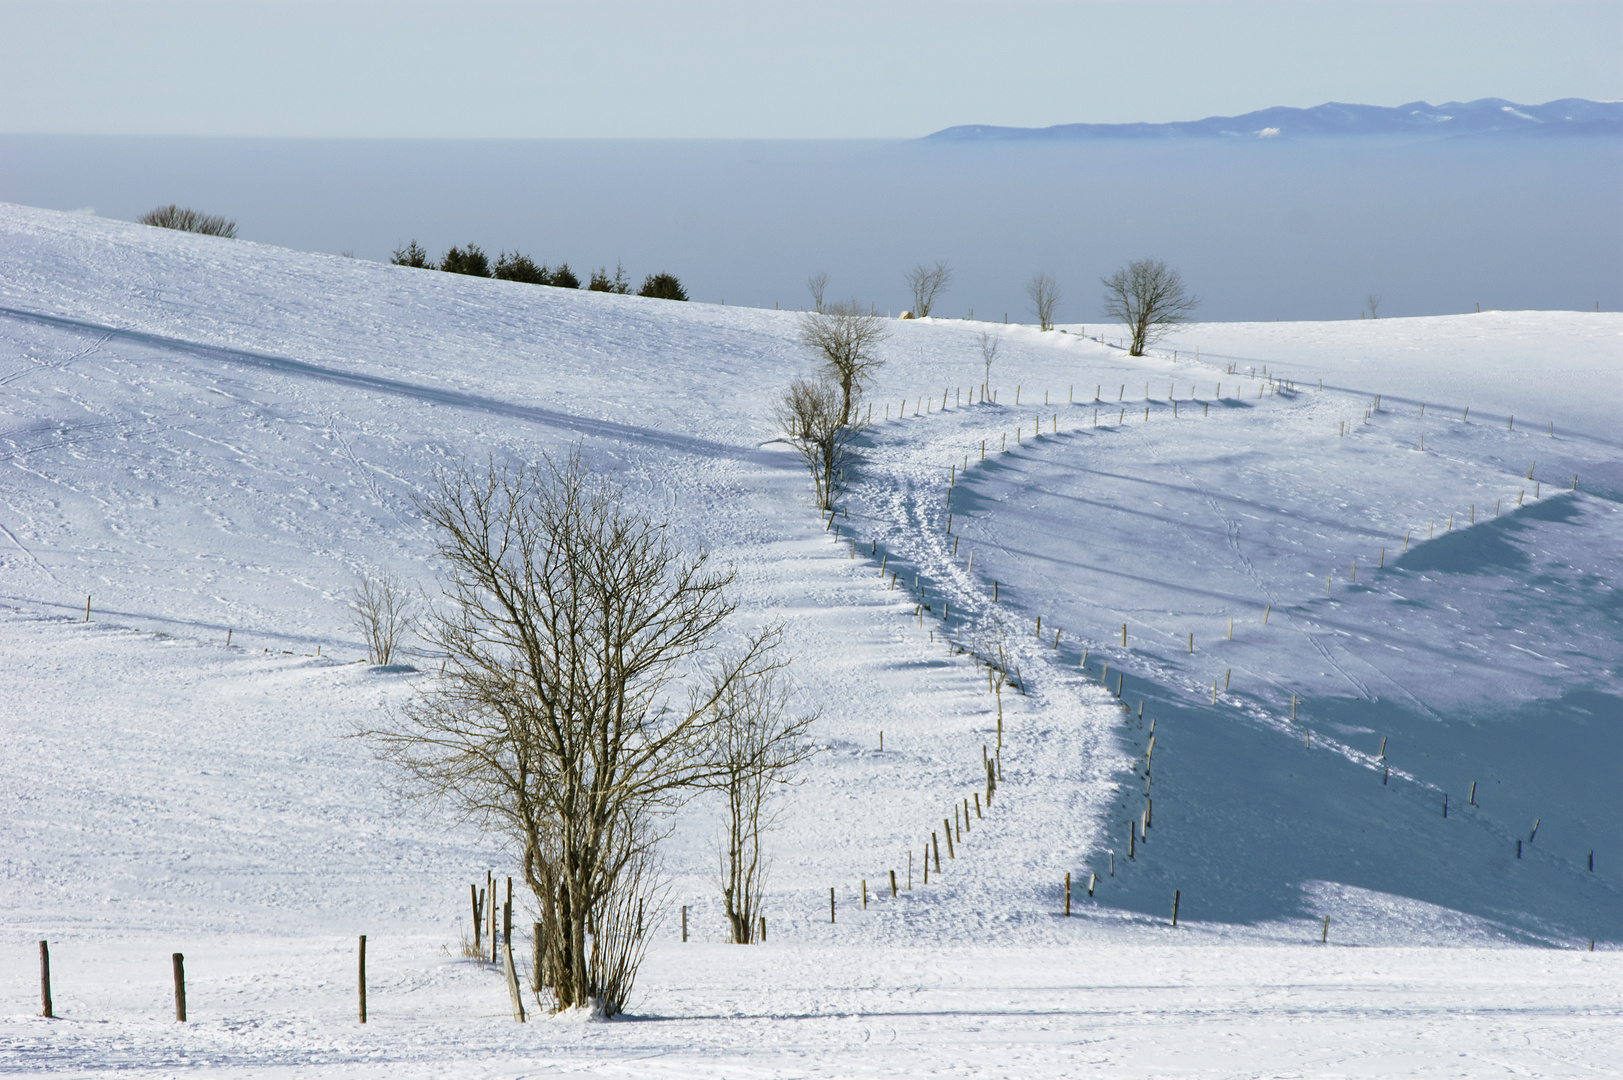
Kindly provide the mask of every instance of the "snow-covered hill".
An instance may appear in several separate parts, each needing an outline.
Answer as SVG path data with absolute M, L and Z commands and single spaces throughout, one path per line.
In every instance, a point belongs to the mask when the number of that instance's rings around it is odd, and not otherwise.
M 791 313 L 656 301 L 477 280 L 0 205 L 0 776 L 6 1066 L 92 1073 L 115 1067 L 442 1071 L 471 1052 L 503 1075 L 551 1058 L 610 1068 L 657 1053 L 673 1076 L 716 1066 L 805 1073 L 828 1045 L 836 1073 L 904 1071 L 945 1038 L 936 1066 L 1004 1075 L 1307 1068 L 1314 1061 L 1376 1076 L 1398 1071 L 1378 1047 L 1322 1058 L 1265 999 L 1283 989 L 1352 1038 L 1366 1009 L 1394 1009 L 1383 1038 L 1410 1039 L 1441 1000 L 1504 1012 L 1521 1045 L 1467 1023 L 1416 1049 L 1412 1064 L 1513 1060 L 1579 1068 L 1619 1052 L 1616 943 L 1623 940 L 1623 828 L 1612 804 L 1623 753 L 1623 425 L 1623 316 L 1538 312 L 1323 324 L 1188 325 L 1155 357 L 1129 358 L 1097 326 L 1059 331 L 956 321 L 896 322 L 837 535 L 814 514 L 805 477 L 770 429 L 773 391 L 811 369 Z M 430 539 L 411 508 L 439 465 L 463 456 L 528 457 L 577 445 L 683 539 L 738 569 L 739 628 L 782 618 L 804 699 L 821 707 L 821 756 L 787 801 L 769 912 L 771 943 L 755 951 L 722 947 L 704 804 L 682 815 L 668 852 L 673 904 L 688 904 L 696 942 L 656 949 L 637 1009 L 672 1020 L 655 1035 L 546 1024 L 508 1033 L 494 975 L 453 957 L 470 881 L 506 864 L 500 843 L 397 805 L 354 729 L 426 676 L 364 668 L 344 600 L 359 571 L 388 568 L 431 589 Z M 1026 692 L 1004 695 L 1004 787 L 942 874 L 891 899 L 887 881 L 977 786 L 996 706 L 967 647 L 1009 655 Z M 378 1038 L 345 1028 L 346 951 L 362 931 L 378 940 Z M 198 966 L 197 1030 L 177 1035 L 160 1021 L 167 952 Z M 52 939 L 64 1027 L 29 1020 L 34 940 Z M 1115 1009 L 1166 1011 L 1165 1057 L 1145 1052 Z M 990 403 L 976 401 L 982 330 L 1003 336 Z M 1382 946 L 1301 960 L 1328 914 L 1332 944 Z M 1129 859 L 1127 829 L 1150 798 L 1154 822 Z M 1070 872 L 1076 917 L 1058 915 Z M 1255 1036 L 1220 1050 L 1218 1030 Z M 901 1047 L 868 1057 L 875 1034 Z

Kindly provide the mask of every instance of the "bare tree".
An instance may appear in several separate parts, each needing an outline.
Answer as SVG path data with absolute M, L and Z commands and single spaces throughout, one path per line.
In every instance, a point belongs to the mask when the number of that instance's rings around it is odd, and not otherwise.
M 817 271 L 808 277 L 807 286 L 813 301 L 815 313 L 820 314 L 824 313 L 824 297 L 829 275 L 826 271 Z
M 624 506 L 618 488 L 587 473 L 576 451 L 562 464 L 473 467 L 465 463 L 440 474 L 437 490 L 418 505 L 437 532 L 436 552 L 446 567 L 442 602 L 427 621 L 425 637 L 446 656 L 446 668 L 381 729 L 363 732 L 402 776 L 406 789 L 506 835 L 519 851 L 523 875 L 543 914 L 545 965 L 558 1008 L 594 1005 L 610 1016 L 622 1010 L 647 937 L 646 913 L 657 908 L 657 818 L 720 776 L 717 700 L 736 683 L 774 668 L 775 633 L 758 632 L 713 668 L 684 708 L 670 704 L 686 673 L 708 653 L 734 606 L 724 594 L 734 575 L 710 570 L 706 555 L 688 556 L 671 547 L 665 527 Z
M 1039 273 L 1029 281 L 1025 290 L 1032 301 L 1039 321 L 1040 329 L 1046 331 L 1053 328 L 1053 314 L 1059 295 L 1056 281 L 1049 273 Z
M 929 316 L 933 308 L 936 296 L 950 284 L 952 276 L 947 260 L 939 260 L 933 265 L 919 264 L 907 272 L 906 280 L 913 303 L 912 313 L 917 318 L 924 318 Z
M 378 577 L 364 576 L 351 590 L 352 619 L 367 645 L 368 661 L 375 665 L 390 665 L 412 625 L 410 600 L 401 582 L 386 569 Z
M 982 388 L 982 397 L 989 393 L 990 371 L 1000 347 L 1001 339 L 993 334 L 984 331 L 979 334 L 978 340 L 983 360 L 984 376 Z
M 781 668 L 762 670 L 752 678 L 734 681 L 730 686 L 709 688 L 720 723 L 719 746 L 722 775 L 713 785 L 725 799 L 726 812 L 717 851 L 723 900 L 733 944 L 747 944 L 755 941 L 769 862 L 762 849 L 763 834 L 774 827 L 777 815 L 771 804 L 775 793 L 793 780 L 792 771 L 816 752 L 806 735 L 817 714 L 794 716 L 789 711 L 790 685 Z
M 801 319 L 800 337 L 803 344 L 819 355 L 826 371 L 841 390 L 840 424 L 850 424 L 855 405 L 872 374 L 883 362 L 876 354 L 876 346 L 888 336 L 883 319 L 853 300 L 828 305 L 823 312 L 804 314 Z
M 1366 300 L 1366 306 L 1370 319 L 1378 318 L 1377 311 L 1384 297 L 1379 294 L 1372 293 L 1367 295 Z
M 657 843 L 660 838 L 648 813 L 633 813 L 611 819 L 602 833 L 601 849 L 611 855 L 597 903 L 585 913 L 586 945 L 576 948 L 566 869 L 570 864 L 568 852 L 560 840 L 568 830 L 547 827 L 537 831 L 540 854 L 534 861 L 546 888 L 537 898 L 542 929 L 542 985 L 550 989 L 556 1008 L 571 1007 L 566 995 L 581 985 L 575 967 L 575 957 L 583 956 L 587 999 L 573 1003 L 597 1008 L 607 1017 L 621 1011 L 631 992 L 667 889 L 662 877 Z
M 1178 272 L 1159 260 L 1144 259 L 1132 262 L 1101 281 L 1107 289 L 1103 299 L 1105 315 L 1127 326 L 1131 337 L 1130 356 L 1142 356 L 1146 347 L 1158 340 L 1174 325 L 1186 321 L 1190 312 L 1199 304 L 1199 298 L 1187 293 Z
M 838 387 L 826 378 L 815 381 L 796 380 L 788 387 L 774 407 L 774 417 L 786 441 L 802 456 L 812 476 L 817 507 L 824 512 L 830 511 L 851 440 L 861 427 L 860 423 L 845 424 L 842 418 L 842 396 Z
M 236 238 L 236 223 L 222 216 L 205 214 L 188 208 L 181 208 L 172 203 L 166 206 L 160 206 L 142 215 L 137 221 L 141 224 L 227 238 Z

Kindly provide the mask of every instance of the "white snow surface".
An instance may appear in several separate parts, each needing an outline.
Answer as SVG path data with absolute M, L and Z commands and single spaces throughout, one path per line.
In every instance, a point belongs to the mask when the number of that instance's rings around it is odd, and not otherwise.
M 667 302 L 476 280 L 0 204 L 0 1052 L 0 1071 L 67 1074 L 1268 1076 L 1603 1075 L 1623 1058 L 1623 823 L 1615 808 L 1623 735 L 1623 315 L 1526 312 L 1327 324 L 1187 324 L 1145 358 L 1126 357 L 1115 328 L 1037 329 L 935 319 L 894 323 L 835 534 L 814 512 L 805 475 L 771 430 L 772 393 L 811 368 L 793 313 Z M 413 510 L 437 467 L 460 458 L 530 460 L 576 446 L 683 542 L 737 569 L 735 631 L 781 619 L 803 703 L 820 707 L 819 755 L 784 801 L 764 946 L 723 945 L 706 803 L 681 811 L 666 851 L 672 898 L 627 1018 L 603 1024 L 565 1015 L 514 1025 L 495 969 L 457 956 L 471 882 L 512 868 L 504 843 L 401 800 L 356 732 L 433 673 L 366 667 L 345 599 L 358 574 L 388 568 L 432 592 L 431 538 Z M 925 887 L 923 845 L 976 792 L 999 725 L 980 656 L 1002 651 L 1020 679 L 1003 693 L 1003 786 Z M 38 1019 L 37 940 L 50 939 L 58 1021 Z M 169 1018 L 168 955 L 186 953 L 191 1023 Z M 354 1023 L 354 949 L 369 935 L 370 1023 Z M 1002 336 L 988 403 L 978 401 L 981 332 Z M 677 904 L 688 905 L 693 941 L 677 941 Z M 1149 796 L 1154 821 L 1126 857 Z

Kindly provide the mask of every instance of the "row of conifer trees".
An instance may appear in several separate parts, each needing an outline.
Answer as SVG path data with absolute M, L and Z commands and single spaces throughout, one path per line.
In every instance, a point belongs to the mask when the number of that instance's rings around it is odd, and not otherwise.
M 580 289 L 583 283 L 566 262 L 554 267 L 538 265 L 527 254 L 501 252 L 493 266 L 484 250 L 472 243 L 462 247 L 452 246 L 436 263 L 431 260 L 427 251 L 414 240 L 393 252 L 391 262 L 398 265 L 563 288 Z M 645 297 L 686 301 L 688 297 L 678 278 L 670 273 L 649 274 L 636 294 Z M 618 264 L 612 278 L 604 266 L 592 272 L 585 287 L 589 290 L 627 295 L 633 290 L 622 266 Z

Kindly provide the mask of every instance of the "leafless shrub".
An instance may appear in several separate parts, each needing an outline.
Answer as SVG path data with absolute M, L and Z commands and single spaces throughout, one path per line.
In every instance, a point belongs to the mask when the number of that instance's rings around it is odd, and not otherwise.
M 1198 298 L 1187 293 L 1178 272 L 1159 260 L 1136 260 L 1102 280 L 1106 290 L 1103 301 L 1107 317 L 1126 325 L 1131 336 L 1130 356 L 1142 356 L 1146 347 L 1158 340 L 1174 325 L 1186 321 L 1189 314 L 1199 303 Z
M 660 870 L 657 844 L 660 838 L 646 813 L 631 813 L 614 818 L 604 833 L 602 849 L 611 854 L 602 877 L 602 889 L 596 904 L 584 914 L 585 944 L 577 947 L 572 929 L 574 907 L 568 885 L 568 855 L 557 841 L 564 833 L 558 830 L 542 830 L 537 869 L 547 891 L 538 897 L 543 933 L 543 983 L 551 990 L 556 1008 L 571 1007 L 562 995 L 574 979 L 575 956 L 582 955 L 588 992 L 584 1001 L 573 1002 L 609 1018 L 622 1010 L 634 987 L 636 976 L 667 894 Z
M 1377 312 L 1383 298 L 1380 294 L 1371 293 L 1366 296 L 1366 308 L 1372 320 L 1378 317 Z
M 352 588 L 351 599 L 354 623 L 367 645 L 369 662 L 376 665 L 387 665 L 392 663 L 412 625 L 410 597 L 401 582 L 386 569 L 378 577 L 366 576 Z
M 592 1006 L 611 1016 L 623 1009 L 641 954 L 643 936 L 628 913 L 655 911 L 659 902 L 653 821 L 720 776 L 717 701 L 734 683 L 775 667 L 776 634 L 762 630 L 716 664 L 685 708 L 670 701 L 735 608 L 725 595 L 734 575 L 710 570 L 706 555 L 688 556 L 673 548 L 666 529 L 623 505 L 620 490 L 587 472 L 576 451 L 561 465 L 548 458 L 539 466 L 456 466 L 418 507 L 437 533 L 436 551 L 446 568 L 442 602 L 425 622 L 424 637 L 446 658 L 444 671 L 381 728 L 363 732 L 398 772 L 406 790 L 505 835 L 519 851 L 523 876 L 543 915 L 545 962 L 557 1008 Z
M 803 345 L 818 354 L 828 375 L 838 386 L 841 393 L 840 422 L 845 425 L 851 422 L 856 401 L 875 371 L 884 363 L 875 353 L 877 345 L 888 336 L 883 319 L 853 300 L 828 305 L 822 312 L 807 313 L 801 317 L 800 335 Z
M 843 421 L 841 392 L 827 377 L 816 381 L 796 380 L 788 387 L 774 407 L 774 417 L 785 440 L 803 457 L 814 482 L 814 495 L 818 508 L 825 512 L 831 509 L 851 440 L 860 429 L 860 424 L 847 424 Z
M 952 275 L 948 263 L 944 260 L 939 260 L 933 265 L 919 264 L 907 273 L 906 280 L 913 303 L 912 311 L 915 317 L 922 318 L 930 315 L 936 296 L 950 284 Z
M 153 209 L 137 219 L 141 224 L 227 238 L 236 238 L 236 223 L 221 216 L 206 215 L 188 208 L 179 208 L 175 203 Z
M 793 715 L 789 712 L 790 684 L 781 668 L 763 668 L 749 679 L 735 680 L 729 687 L 710 687 L 719 724 L 719 758 L 721 774 L 712 786 L 721 793 L 727 805 L 722 834 L 717 843 L 720 885 L 733 944 L 755 942 L 769 862 L 762 849 L 762 836 L 776 825 L 776 813 L 771 804 L 776 791 L 793 780 L 792 771 L 816 752 L 806 735 L 817 714 Z
M 984 331 L 979 334 L 978 339 L 982 356 L 984 373 L 982 389 L 982 397 L 989 392 L 990 370 L 1000 348 L 1001 339 L 989 332 Z
M 1046 331 L 1052 329 L 1054 311 L 1059 295 L 1056 280 L 1048 273 L 1039 273 L 1028 282 L 1026 290 L 1034 306 L 1041 330 Z
M 818 271 L 809 276 L 807 280 L 807 286 L 812 298 L 815 314 L 824 314 L 824 298 L 829 275 L 826 271 Z

